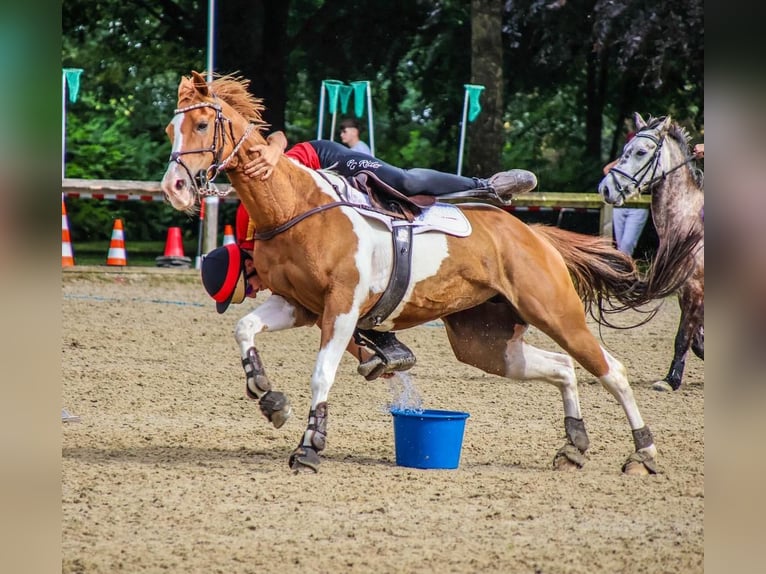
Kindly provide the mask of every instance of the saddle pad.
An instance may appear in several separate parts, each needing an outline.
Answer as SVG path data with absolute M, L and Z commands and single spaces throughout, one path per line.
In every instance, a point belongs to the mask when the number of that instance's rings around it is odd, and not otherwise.
M 460 237 L 465 237 L 470 235 L 472 229 L 470 223 L 463 212 L 455 205 L 437 202 L 433 205 L 423 209 L 422 213 L 416 217 L 412 223 L 414 234 L 423 233 L 429 231 L 437 231 Z

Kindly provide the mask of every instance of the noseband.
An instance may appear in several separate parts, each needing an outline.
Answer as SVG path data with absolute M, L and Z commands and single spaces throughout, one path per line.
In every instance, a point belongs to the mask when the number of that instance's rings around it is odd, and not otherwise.
M 667 171 L 660 170 L 660 166 L 661 152 L 666 137 L 665 133 L 659 138 L 651 133 L 645 133 L 639 132 L 634 138 L 645 138 L 654 142 L 656 146 L 653 155 L 633 174 L 627 173 L 616 166 L 612 167 L 609 172 L 616 186 L 618 192 L 624 201 L 627 195 L 627 186 L 622 185 L 616 176 L 619 175 L 630 181 L 636 188 L 639 194 L 667 176 L 671 173 L 694 160 L 693 156 L 688 158 L 684 161 Z
M 225 159 L 221 160 L 222 155 L 227 136 L 235 143 L 232 121 L 224 115 L 220 105 L 208 102 L 202 102 L 174 110 L 174 115 L 183 114 L 194 109 L 205 108 L 212 108 L 216 113 L 213 137 L 210 147 L 191 150 L 171 152 L 169 163 L 175 162 L 185 170 L 193 184 L 198 195 L 207 195 L 226 196 L 230 191 L 220 192 L 213 183 L 220 172 L 225 170 L 229 162 L 235 155 L 256 126 L 252 121 L 243 135 L 234 145 L 232 151 Z M 206 171 L 200 170 L 198 176 L 194 176 L 182 159 L 183 155 L 209 153 L 213 156 L 213 161 Z

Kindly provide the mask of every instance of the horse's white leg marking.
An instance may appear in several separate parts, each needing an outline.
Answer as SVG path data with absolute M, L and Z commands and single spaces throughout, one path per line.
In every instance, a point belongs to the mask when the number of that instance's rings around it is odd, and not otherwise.
M 255 335 L 265 331 L 277 331 L 292 328 L 295 324 L 295 307 L 279 295 L 272 294 L 268 299 L 247 315 L 240 319 L 235 326 L 234 335 L 243 358 L 247 355 L 248 349 L 253 346 Z
M 320 403 L 326 402 L 344 352 L 353 333 L 358 317 L 358 311 L 337 316 L 335 321 L 332 339 L 319 351 L 311 378 L 312 403 L 310 408 L 315 409 Z
M 609 371 L 599 379 L 603 387 L 609 391 L 619 402 L 627 416 L 630 426 L 633 431 L 644 428 L 645 424 L 635 400 L 634 395 L 627 378 L 625 367 L 602 347 L 602 351 L 609 366 Z M 653 443 L 649 446 L 642 449 L 653 457 L 656 456 L 656 448 Z
M 564 406 L 565 416 L 581 419 L 581 413 L 578 389 L 573 360 L 566 354 L 547 351 L 532 346 L 519 339 L 513 339 L 508 343 L 505 357 L 506 363 L 506 377 L 518 380 L 540 380 L 553 384 L 560 390 Z

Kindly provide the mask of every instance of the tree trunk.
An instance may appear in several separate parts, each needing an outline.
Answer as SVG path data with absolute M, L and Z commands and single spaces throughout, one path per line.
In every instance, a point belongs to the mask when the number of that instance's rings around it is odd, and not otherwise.
M 251 81 L 250 90 L 256 97 L 263 98 L 266 109 L 263 117 L 271 126 L 270 130 L 285 130 L 286 86 L 287 23 L 290 4 L 289 0 L 266 0 L 262 2 L 254 2 L 247 0 L 231 0 L 220 3 L 217 30 L 218 47 L 215 67 L 217 72 L 224 73 L 237 72 Z
M 464 163 L 463 175 L 487 177 L 502 169 L 501 156 L 504 137 L 503 130 L 503 84 L 502 11 L 502 3 L 495 0 L 471 0 L 471 83 L 485 86 L 480 99 L 482 110 L 476 119 L 466 127 L 466 138 L 468 142 L 468 161 Z

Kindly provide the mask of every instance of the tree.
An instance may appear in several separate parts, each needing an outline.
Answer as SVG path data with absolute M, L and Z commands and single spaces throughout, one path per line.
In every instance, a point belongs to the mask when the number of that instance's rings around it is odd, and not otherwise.
M 504 167 L 524 167 L 537 172 L 548 191 L 591 189 L 604 161 L 615 154 L 622 117 L 635 110 L 658 115 L 669 112 L 694 134 L 704 126 L 703 0 L 511 0 L 504 3 L 482 0 L 357 0 L 353 2 L 318 0 L 229 0 L 217 3 L 216 72 L 239 72 L 250 80 L 253 93 L 265 99 L 268 120 L 275 129 L 285 128 L 291 141 L 315 137 L 320 83 L 325 78 L 372 81 L 376 126 L 376 151 L 388 162 L 454 171 L 465 83 L 483 84 L 482 112 L 468 131 L 469 145 L 465 173 L 485 174 Z M 179 76 L 206 69 L 207 2 L 199 0 L 141 0 L 125 5 L 117 0 L 71 0 L 62 5 L 63 66 L 85 68 L 81 92 L 92 97 L 70 108 L 88 127 L 78 132 L 97 139 L 98 125 L 116 127 L 113 114 L 116 104 L 130 111 L 129 121 L 119 123 L 120 136 L 137 160 L 110 168 L 111 174 L 134 170 L 139 179 L 157 179 L 164 169 L 168 144 L 163 130 L 172 115 Z M 69 141 L 74 160 L 70 167 L 91 178 L 100 162 L 92 141 Z
M 473 173 L 487 175 L 501 171 L 501 154 L 503 143 L 503 86 L 502 11 L 500 3 L 493 0 L 471 0 L 471 83 L 485 86 L 482 96 L 482 105 L 483 111 L 476 119 L 470 133 L 469 164 Z

